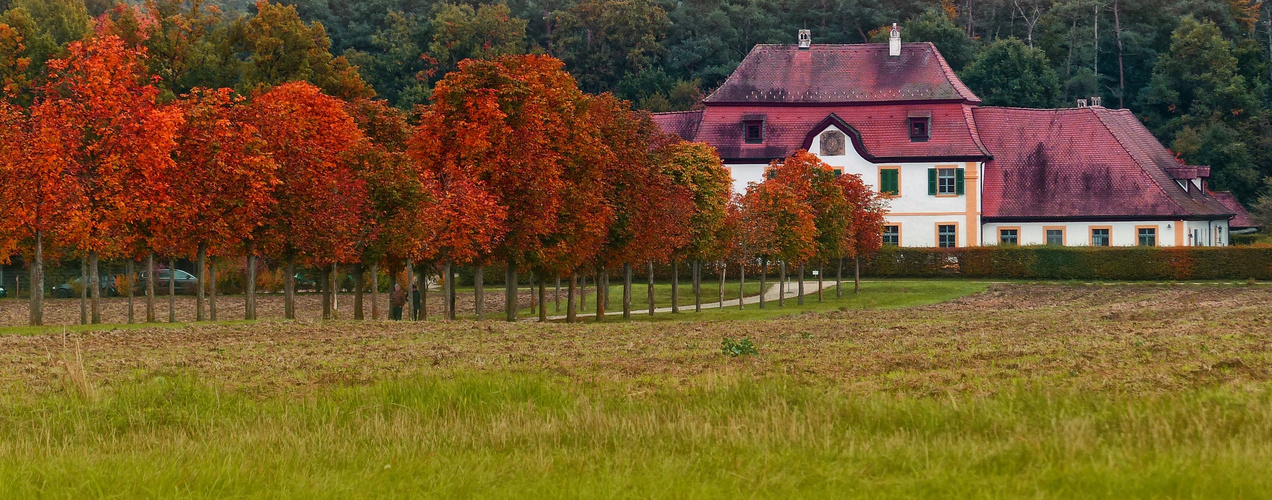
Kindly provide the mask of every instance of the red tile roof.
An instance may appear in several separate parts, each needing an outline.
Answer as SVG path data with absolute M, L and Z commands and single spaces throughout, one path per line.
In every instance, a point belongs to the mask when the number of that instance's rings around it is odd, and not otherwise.
M 773 159 L 788 157 L 798 150 L 809 148 L 811 137 L 833 123 L 858 133 L 852 140 L 861 155 L 872 162 L 886 162 L 936 160 L 980 161 L 989 155 L 977 138 L 969 105 L 954 103 L 928 103 L 924 104 L 880 104 L 864 106 L 745 106 L 711 105 L 701 112 L 655 114 L 654 119 L 666 132 L 676 134 L 685 139 L 706 142 L 716 147 L 723 158 L 732 163 L 766 163 Z M 909 134 L 908 118 L 915 113 L 930 113 L 930 139 L 922 142 L 911 141 Z M 745 120 L 762 120 L 764 124 L 764 141 L 759 144 L 746 144 L 742 126 Z
M 1234 230 L 1263 227 L 1263 225 L 1252 220 L 1242 204 L 1236 198 L 1231 192 L 1212 192 L 1211 194 L 1226 207 L 1236 214 L 1229 222 L 1230 230 Z
M 705 104 L 851 104 L 908 101 L 951 101 L 979 103 L 980 99 L 958 79 L 940 54 L 930 42 L 903 44 L 900 57 L 888 56 L 888 44 L 814 45 L 809 49 L 801 50 L 795 45 L 756 45 L 725 82 L 705 99 Z
M 983 214 L 986 219 L 1173 219 L 1218 218 L 1230 216 L 1233 212 L 1207 193 L 1189 184 L 1190 189 L 1182 188 L 1171 176 L 1194 172 L 1183 167 L 1129 111 L 1097 107 L 1064 109 L 1033 109 L 978 107 L 973 112 L 980 138 L 993 156 L 985 168 Z

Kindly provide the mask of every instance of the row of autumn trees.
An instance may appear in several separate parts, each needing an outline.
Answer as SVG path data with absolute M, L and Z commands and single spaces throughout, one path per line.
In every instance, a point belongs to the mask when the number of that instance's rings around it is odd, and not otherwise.
M 294 278 L 297 264 L 335 270 L 339 264 L 373 268 L 387 264 L 393 272 L 410 263 L 445 263 L 449 283 L 455 266 L 474 266 L 480 295 L 481 266 L 501 263 L 508 271 L 508 319 L 515 319 L 517 273 L 529 271 L 538 279 L 541 304 L 547 278 L 572 277 L 581 271 L 605 275 L 621 267 L 629 284 L 634 262 L 826 262 L 877 249 L 883 208 L 857 176 L 839 176 L 806 152 L 774 168 L 772 179 L 733 199 L 729 175 L 713 148 L 662 134 L 649 117 L 609 94 L 585 95 L 557 59 L 536 54 L 465 62 L 436 85 L 431 105 L 419 108 L 413 120 L 381 101 L 338 99 L 303 81 L 259 88 L 244 97 L 229 89 L 196 89 L 166 103 L 146 67 L 147 50 L 108 32 L 69 45 L 65 57 L 49 61 L 49 76 L 29 107 L 0 103 L 0 257 L 22 251 L 30 265 L 33 289 L 44 290 L 42 262 L 51 255 L 81 257 L 92 302 L 92 322 L 99 322 L 99 260 L 118 259 L 153 270 L 155 257 L 194 258 L 200 283 L 209 283 L 208 258 L 247 258 L 245 318 L 255 319 L 255 259 L 262 254 L 285 264 L 286 318 L 294 318 Z M 30 323 L 42 324 L 42 293 L 32 293 Z M 147 277 L 148 319 L 153 320 L 154 271 Z M 204 320 L 204 286 L 198 287 L 198 320 Z

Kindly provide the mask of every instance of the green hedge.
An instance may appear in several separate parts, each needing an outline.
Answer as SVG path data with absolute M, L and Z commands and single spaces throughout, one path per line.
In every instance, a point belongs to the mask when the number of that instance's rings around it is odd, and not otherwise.
M 1272 280 L 1272 247 L 1194 247 L 1186 248 L 1140 247 L 1088 248 L 1040 246 L 1020 247 L 988 247 L 953 249 L 907 248 L 887 247 L 873 258 L 863 262 L 863 275 L 875 277 L 956 277 L 1002 279 L 1171 280 L 1247 279 Z

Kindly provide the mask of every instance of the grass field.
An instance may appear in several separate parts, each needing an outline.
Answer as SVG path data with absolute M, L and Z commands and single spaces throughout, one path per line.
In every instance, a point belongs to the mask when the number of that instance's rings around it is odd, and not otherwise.
M 1261 498 L 1272 493 L 1272 300 L 1267 288 L 1247 286 L 1092 286 L 988 285 L 963 282 L 869 283 L 861 296 L 779 312 L 744 312 L 740 320 L 687 314 L 677 321 L 586 323 L 257 323 L 58 334 L 0 336 L 0 497 L 176 497 L 329 498 L 414 496 L 471 497 L 864 497 Z M 720 354 L 721 338 L 751 338 L 759 354 L 734 358 Z

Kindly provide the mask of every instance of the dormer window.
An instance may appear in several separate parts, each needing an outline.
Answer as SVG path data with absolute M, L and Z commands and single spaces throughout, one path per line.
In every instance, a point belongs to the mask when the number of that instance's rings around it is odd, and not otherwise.
M 758 144 L 763 143 L 764 135 L 764 124 L 763 120 L 747 120 L 743 122 L 744 126 L 744 134 L 745 142 L 749 144 Z
M 908 120 L 909 135 L 912 142 L 926 142 L 930 137 L 930 116 L 910 116 Z

